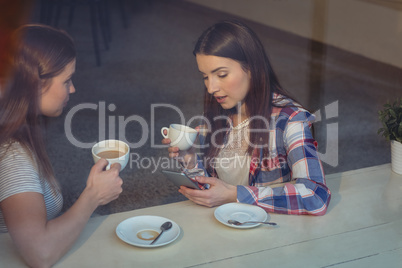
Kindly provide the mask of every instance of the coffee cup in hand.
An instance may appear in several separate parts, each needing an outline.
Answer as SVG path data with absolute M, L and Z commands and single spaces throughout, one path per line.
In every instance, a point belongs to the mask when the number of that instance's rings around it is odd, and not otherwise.
M 167 138 L 171 140 L 170 146 L 174 147 L 178 147 L 179 149 L 183 151 L 187 150 L 192 147 L 197 136 L 197 130 L 194 129 L 190 127 L 178 124 L 172 124 L 168 127 L 170 128 L 164 127 L 160 130 L 164 138 Z M 164 132 L 165 130 L 167 133 L 166 135 Z
M 92 148 L 92 155 L 95 163 L 102 158 L 107 159 L 108 163 L 106 170 L 109 170 L 111 165 L 118 162 L 121 166 L 121 170 L 123 170 L 127 164 L 129 159 L 129 155 L 130 149 L 128 145 L 124 142 L 117 140 L 105 140 L 95 144 Z

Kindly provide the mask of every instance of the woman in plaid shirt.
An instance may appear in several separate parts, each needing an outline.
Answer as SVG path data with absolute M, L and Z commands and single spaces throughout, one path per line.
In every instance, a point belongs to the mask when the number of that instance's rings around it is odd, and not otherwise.
M 259 39 L 250 28 L 238 21 L 223 21 L 212 26 L 205 31 L 198 40 L 194 52 L 199 70 L 203 77 L 206 86 L 204 108 L 205 128 L 200 130 L 201 156 L 195 157 L 195 148 L 179 153 L 183 163 L 190 172 L 200 171 L 196 179 L 201 184 L 208 184 L 210 189 L 201 191 L 190 189 L 183 186 L 178 191 L 197 204 L 211 207 L 230 202 L 240 202 L 259 206 L 269 212 L 288 214 L 325 215 L 330 199 L 330 191 L 326 185 L 323 169 L 317 153 L 317 145 L 311 133 L 311 125 L 315 117 L 291 99 L 281 87 Z M 178 147 L 169 147 L 169 157 L 179 157 Z M 170 139 L 163 139 L 161 143 L 170 144 Z

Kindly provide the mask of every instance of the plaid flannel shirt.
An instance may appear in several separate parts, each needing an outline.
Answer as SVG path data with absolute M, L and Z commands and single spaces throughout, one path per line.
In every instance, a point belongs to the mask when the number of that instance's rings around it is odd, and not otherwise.
M 295 105 L 296 106 L 273 107 L 269 129 L 269 157 L 263 158 L 261 149 L 255 149 L 251 157 L 251 163 L 249 173 L 249 186 L 237 185 L 237 201 L 240 202 L 259 206 L 269 212 L 285 214 L 300 214 L 325 215 L 332 194 L 326 184 L 322 165 L 317 153 L 317 143 L 312 136 L 311 127 L 315 117 L 307 111 Z M 205 170 L 200 160 L 197 166 Z M 274 98 L 279 97 L 275 93 Z M 216 177 L 216 173 L 211 175 Z

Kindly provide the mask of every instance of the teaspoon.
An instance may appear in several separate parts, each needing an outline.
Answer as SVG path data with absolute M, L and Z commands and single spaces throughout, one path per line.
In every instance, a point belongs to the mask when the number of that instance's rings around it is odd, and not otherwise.
M 272 222 L 268 222 L 252 221 L 241 222 L 234 220 L 228 220 L 228 222 L 229 224 L 236 225 L 236 226 L 245 224 L 250 223 L 255 224 L 260 223 L 262 224 L 277 225 L 276 223 Z
M 162 234 L 163 232 L 168 230 L 171 229 L 172 225 L 172 222 L 168 221 L 164 223 L 163 223 L 160 228 L 161 230 L 161 231 L 157 237 L 151 242 L 151 245 L 155 243 Z

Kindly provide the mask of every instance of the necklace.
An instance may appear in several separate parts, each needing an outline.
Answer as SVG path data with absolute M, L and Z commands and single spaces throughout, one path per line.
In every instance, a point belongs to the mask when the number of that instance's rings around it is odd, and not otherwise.
M 232 128 L 234 129 L 238 129 L 243 128 L 246 124 L 247 126 L 249 122 L 249 118 L 247 118 L 244 120 L 236 126 L 234 128 L 232 123 Z

